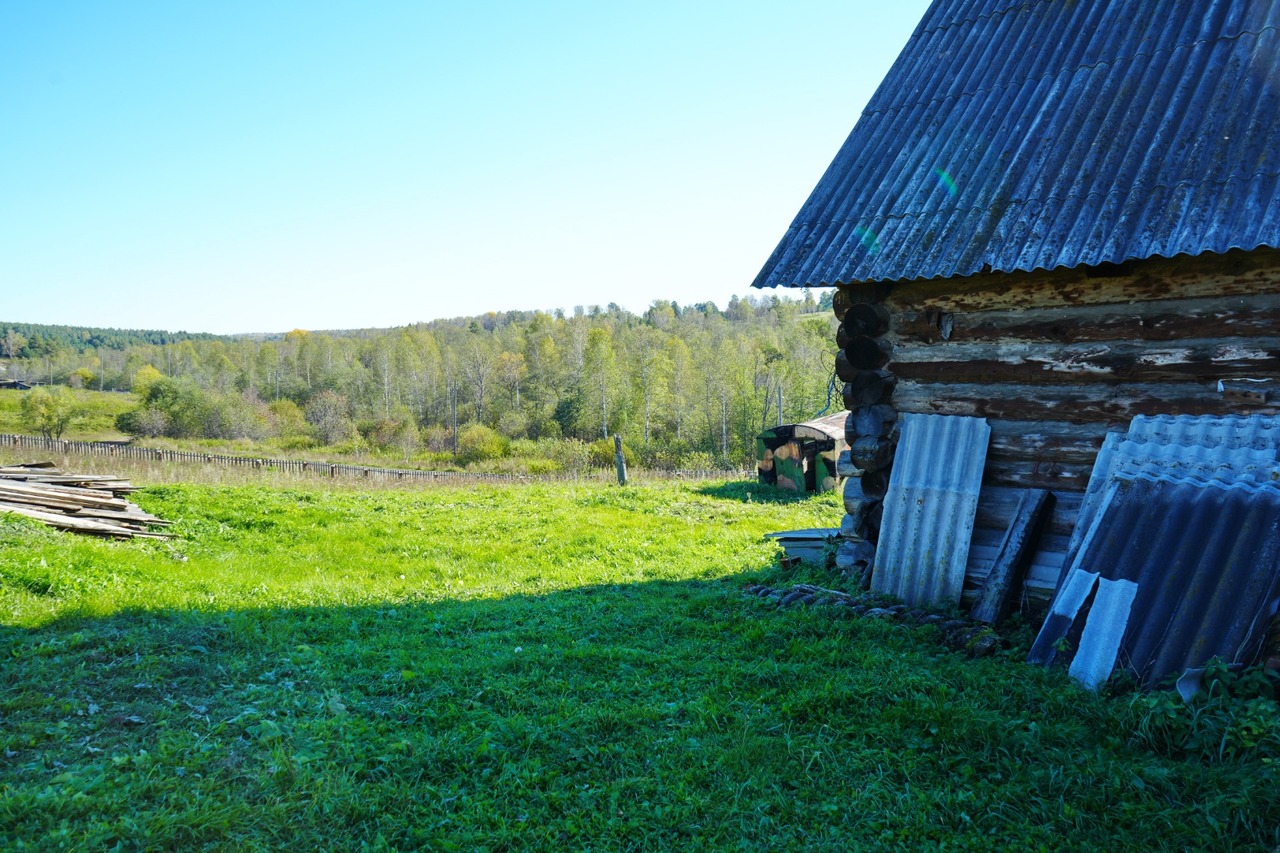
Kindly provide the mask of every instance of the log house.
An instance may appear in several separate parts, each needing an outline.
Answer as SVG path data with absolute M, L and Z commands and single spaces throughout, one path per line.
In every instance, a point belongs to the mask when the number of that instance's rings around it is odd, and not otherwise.
M 1103 436 L 1140 414 L 1280 414 L 1280 0 L 1224 0 L 1192 6 L 1172 0 L 1094 0 L 1084 3 L 935 0 L 832 163 L 753 284 L 758 287 L 837 287 L 833 309 L 841 321 L 836 362 L 850 416 L 845 438 L 856 451 L 843 458 L 844 474 L 883 474 L 884 442 L 893 442 L 894 413 L 936 413 L 986 417 L 992 429 L 970 574 L 981 580 L 984 542 L 1010 522 L 1021 489 L 1052 489 L 1059 497 L 1030 581 L 1052 590 L 1054 554 L 1064 542 Z M 845 503 L 867 516 L 868 489 L 847 486 Z

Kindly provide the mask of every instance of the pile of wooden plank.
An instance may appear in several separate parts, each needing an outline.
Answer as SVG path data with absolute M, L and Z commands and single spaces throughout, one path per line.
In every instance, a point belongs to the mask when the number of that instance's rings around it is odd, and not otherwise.
M 839 528 L 812 528 L 800 530 L 785 531 L 765 534 L 765 538 L 774 540 L 781 546 L 788 558 L 796 558 L 820 566 L 826 565 L 828 552 L 834 549 L 834 545 L 839 533 Z
M 116 477 L 85 474 L 64 474 L 49 462 L 0 467 L 0 512 L 20 515 L 38 520 L 52 527 L 86 534 L 119 538 L 172 538 L 169 534 L 151 531 L 151 526 L 164 526 L 170 523 L 148 513 L 122 496 L 137 490 L 129 482 Z

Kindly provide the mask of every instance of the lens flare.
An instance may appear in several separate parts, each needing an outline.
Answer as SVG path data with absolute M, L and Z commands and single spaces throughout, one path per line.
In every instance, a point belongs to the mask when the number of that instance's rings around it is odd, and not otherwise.
M 853 235 L 860 243 L 868 255 L 875 256 L 880 250 L 877 234 L 869 228 L 858 226 L 853 230 Z
M 934 168 L 932 171 L 939 184 L 948 194 L 953 199 L 958 196 L 958 187 L 956 182 L 950 174 L 941 168 Z

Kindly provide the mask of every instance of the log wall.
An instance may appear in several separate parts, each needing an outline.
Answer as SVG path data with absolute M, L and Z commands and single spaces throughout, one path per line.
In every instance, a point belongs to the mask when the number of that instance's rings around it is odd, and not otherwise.
M 1189 258 L 1157 259 L 1101 268 L 996 274 L 894 285 L 882 298 L 889 314 L 887 370 L 899 380 L 891 401 L 896 411 L 986 416 L 994 431 L 986 471 L 987 484 L 1082 491 L 1105 432 L 1125 429 L 1136 414 L 1280 413 L 1280 251 L 1260 249 Z

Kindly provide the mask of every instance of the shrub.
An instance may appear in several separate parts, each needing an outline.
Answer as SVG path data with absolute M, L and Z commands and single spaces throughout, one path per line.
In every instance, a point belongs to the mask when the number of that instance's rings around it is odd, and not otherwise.
M 458 462 L 466 464 L 500 458 L 506 455 L 509 442 L 506 438 L 494 430 L 480 424 L 471 424 L 460 431 L 458 442 Z
M 612 468 L 616 464 L 614 440 L 602 438 L 592 442 L 588 447 L 589 459 L 589 465 L 593 468 Z M 633 466 L 634 458 L 630 448 L 624 444 L 623 449 L 624 460 L 628 466 Z
M 548 440 L 544 439 L 538 442 L 540 448 L 546 447 L 542 454 L 557 463 L 563 471 L 574 473 L 582 473 L 588 470 L 590 463 L 590 452 L 587 444 L 577 439 L 570 438 L 566 439 Z
M 327 390 L 321 392 L 310 399 L 305 407 L 305 419 L 315 430 L 317 438 L 325 445 L 337 445 L 353 440 L 356 435 L 355 426 L 348 414 L 349 405 L 347 399 L 334 391 Z
M 271 415 L 272 428 L 275 435 L 284 437 L 306 436 L 309 430 L 303 411 L 293 400 L 281 399 L 267 405 Z

